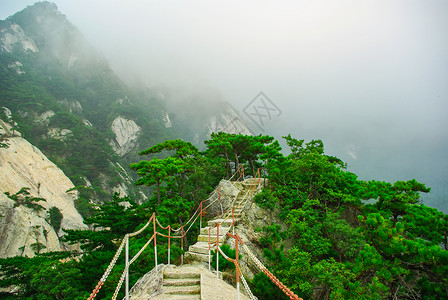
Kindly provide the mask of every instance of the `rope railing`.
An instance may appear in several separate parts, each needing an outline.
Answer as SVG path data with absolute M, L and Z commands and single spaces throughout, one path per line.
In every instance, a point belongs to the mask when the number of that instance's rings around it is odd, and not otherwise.
M 292 300 L 304 300 L 296 295 L 288 288 L 278 279 L 264 266 L 245 244 L 242 245 L 244 250 L 248 255 L 254 263 L 260 270 L 261 271 L 266 274 L 271 281 L 275 284 Z
M 188 221 L 175 230 L 171 225 L 163 226 L 154 213 L 145 225 L 140 229 L 134 232 L 125 235 L 110 264 L 87 300 L 93 300 L 103 286 L 125 247 L 125 267 L 121 275 L 112 298 L 114 300 L 118 297 L 118 294 L 124 282 L 126 283 L 125 294 L 125 299 L 129 300 L 129 272 L 130 266 L 154 240 L 155 267 L 157 271 L 157 235 L 168 239 L 168 264 L 170 264 L 170 259 L 171 255 L 170 251 L 172 238 L 180 239 L 182 250 L 184 245 L 184 238 L 190 230 L 195 222 L 200 218 L 200 226 L 202 229 L 202 218 L 205 210 L 218 201 L 221 201 L 221 197 L 220 190 L 223 185 L 230 184 L 234 186 L 231 180 L 238 174 L 237 182 L 244 177 L 244 169 L 242 165 L 233 175 L 229 180 L 224 181 L 214 192 L 210 197 L 200 203 L 195 211 Z M 211 242 L 211 227 L 209 227 L 209 239 L 208 243 L 209 261 L 209 270 L 210 266 L 211 249 L 215 248 L 226 260 L 230 261 L 235 265 L 238 295 L 239 300 L 239 285 L 240 279 L 244 286 L 250 299 L 257 299 L 253 295 L 241 271 L 239 263 L 238 245 L 241 244 L 246 252 L 257 267 L 269 277 L 290 299 L 297 300 L 301 299 L 280 282 L 250 251 L 237 234 L 231 234 L 228 232 L 224 233 L 235 239 L 236 255 L 236 259 L 229 258 L 222 250 L 220 246 L 219 226 L 232 216 L 232 226 L 235 231 L 235 220 L 239 217 L 249 200 L 260 188 L 261 177 L 259 169 L 250 184 L 250 189 L 245 194 L 237 206 L 241 209 L 235 217 L 235 203 L 237 196 L 232 202 L 231 209 L 222 221 L 217 223 L 212 227 L 217 227 L 217 237 L 215 242 Z M 147 229 L 152 223 L 153 229 L 153 233 L 151 237 L 139 251 L 129 261 L 129 238 L 137 236 Z M 219 278 L 219 255 L 217 255 L 217 262 L 216 271 Z M 157 226 L 163 230 L 167 230 L 167 234 L 157 231 Z M 204 207 L 205 201 L 209 201 L 208 205 Z M 183 265 L 183 254 L 180 261 Z
M 219 190 L 221 186 L 219 186 L 209 198 L 201 202 L 195 212 L 185 224 L 176 229 L 174 229 L 169 225 L 165 227 L 159 222 L 154 213 L 148 221 L 142 228 L 135 232 L 127 234 L 123 238 L 121 243 L 108 267 L 88 298 L 88 300 L 94 299 L 106 281 L 123 250 L 126 245 L 127 250 L 129 246 L 129 238 L 137 236 L 147 229 L 150 224 L 153 223 L 154 232 L 151 238 L 147 242 L 131 260 L 127 262 L 113 297 L 116 298 L 124 280 L 128 278 L 129 267 L 147 247 L 153 239 L 154 241 L 156 268 L 157 270 L 157 247 L 156 236 L 159 235 L 168 238 L 168 265 L 170 262 L 170 254 L 171 238 L 177 238 L 181 239 L 181 248 L 183 248 L 183 239 L 197 220 L 200 215 L 202 226 L 202 217 L 205 210 L 216 202 L 221 200 L 221 195 L 219 195 Z M 244 175 L 244 170 L 242 165 L 232 176 L 227 182 L 230 182 L 236 174 L 240 174 L 238 180 Z M 168 236 L 156 231 L 156 224 L 161 228 L 168 231 Z M 218 197 L 213 201 L 211 201 L 204 209 L 203 203 L 210 200 L 218 192 Z M 180 236 L 171 235 L 171 232 L 177 233 L 180 231 Z M 129 299 L 128 289 L 126 289 L 126 299 Z M 190 225 L 186 231 L 183 229 L 188 225 Z

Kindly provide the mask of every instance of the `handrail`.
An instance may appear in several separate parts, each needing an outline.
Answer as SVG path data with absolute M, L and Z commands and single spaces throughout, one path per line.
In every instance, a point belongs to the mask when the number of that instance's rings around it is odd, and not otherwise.
M 176 238 L 181 240 L 181 247 L 183 250 L 183 239 L 199 217 L 202 224 L 202 215 L 206 209 L 218 201 L 220 201 L 219 191 L 223 184 L 220 184 L 215 190 L 212 195 L 205 200 L 201 201 L 198 207 L 188 221 L 177 229 L 173 229 L 171 225 L 163 226 L 157 218 L 154 212 L 146 224 L 140 229 L 134 232 L 125 235 L 110 264 L 90 295 L 88 300 L 94 299 L 104 284 L 126 245 L 126 264 L 116 288 L 112 299 L 115 300 L 119 292 L 124 281 L 126 280 L 126 295 L 125 299 L 129 299 L 128 282 L 128 277 L 130 265 L 135 261 L 150 244 L 154 240 L 155 258 L 156 270 L 157 268 L 157 235 L 168 238 L 168 264 L 170 264 L 170 256 L 171 238 Z M 219 226 L 232 216 L 232 226 L 235 230 L 235 221 L 240 215 L 246 205 L 256 191 L 260 189 L 261 175 L 259 168 L 250 184 L 250 190 L 247 191 L 238 205 L 241 210 L 235 218 L 234 212 L 236 197 L 232 202 L 231 208 L 228 212 L 226 216 L 221 222 L 217 222 L 213 227 L 217 227 L 217 237 L 216 242 L 211 242 L 210 238 L 211 234 L 211 227 L 209 227 L 209 239 L 208 243 L 209 257 L 209 267 L 210 265 L 210 251 L 213 246 L 226 259 L 234 263 L 237 270 L 237 285 L 239 294 L 239 283 L 240 277 L 251 299 L 256 299 L 252 294 L 242 274 L 239 264 L 238 244 L 242 245 L 244 250 L 259 268 L 291 299 L 296 300 L 300 300 L 300 298 L 287 288 L 271 273 L 267 269 L 250 251 L 237 234 L 225 233 L 235 239 L 236 251 L 237 255 L 236 259 L 231 259 L 226 256 L 219 246 Z M 129 238 L 140 234 L 149 227 L 152 222 L 153 228 L 153 233 L 151 237 L 139 251 L 129 261 L 128 257 Z M 225 180 L 225 184 L 230 184 L 234 186 L 230 180 L 239 173 L 240 175 L 237 179 L 237 181 L 244 177 L 244 169 L 242 164 L 229 180 Z M 218 192 L 218 197 L 212 201 L 204 208 L 204 201 L 210 201 L 216 194 Z M 164 230 L 168 230 L 167 235 L 157 231 L 156 225 Z M 219 273 L 219 268 L 217 264 L 217 276 Z M 171 236 L 171 231 L 175 234 Z

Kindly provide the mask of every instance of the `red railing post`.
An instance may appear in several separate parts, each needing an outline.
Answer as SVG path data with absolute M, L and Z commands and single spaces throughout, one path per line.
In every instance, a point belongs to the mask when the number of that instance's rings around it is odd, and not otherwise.
M 217 277 L 219 280 L 219 223 L 217 223 L 217 233 L 216 250 L 216 255 L 217 253 L 216 262 L 216 267 Z
M 209 227 L 209 234 L 208 249 L 208 258 L 209 268 L 209 272 L 211 269 L 211 227 Z
M 203 202 L 201 202 L 200 205 L 200 230 L 202 227 L 202 221 L 203 207 Z
M 220 192 L 219 191 L 221 187 L 220 185 L 218 188 L 218 195 L 220 203 L 221 210 L 222 214 L 224 214 L 222 205 L 221 196 Z
M 171 236 L 170 233 L 171 229 L 171 225 L 168 225 L 168 265 L 170 265 L 170 240 Z
M 232 208 L 232 226 L 233 234 L 235 234 L 235 221 L 234 212 L 234 208 Z
M 184 258 L 183 251 L 183 241 L 184 235 L 183 224 L 181 227 L 181 248 L 182 252 L 181 259 L 181 265 L 183 265 L 183 256 Z
M 157 250 L 156 235 L 157 237 L 156 230 L 156 220 L 155 211 L 153 214 L 153 221 L 154 241 L 155 257 L 155 266 L 156 272 L 158 268 L 157 269 L 158 264 L 157 259 Z
M 238 240 L 234 235 L 236 255 L 236 263 L 238 267 L 236 269 L 236 273 L 237 291 L 237 296 L 238 300 L 240 299 L 240 288 L 239 275 L 240 277 L 239 270 L 239 259 L 238 244 Z

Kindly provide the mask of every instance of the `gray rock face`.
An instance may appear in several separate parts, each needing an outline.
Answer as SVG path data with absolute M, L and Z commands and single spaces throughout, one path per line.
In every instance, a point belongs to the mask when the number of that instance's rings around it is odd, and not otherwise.
M 208 199 L 204 204 L 204 209 L 206 205 L 207 207 L 206 211 L 208 216 L 216 216 L 221 214 L 229 209 L 232 205 L 233 200 L 234 200 L 240 191 L 231 181 L 225 180 L 223 178 L 220 182 L 218 187 Z
M 125 155 L 137 145 L 137 140 L 139 136 L 142 128 L 138 126 L 133 120 L 129 120 L 119 116 L 112 121 L 111 129 L 115 135 L 115 140 L 111 141 L 111 145 L 116 153 L 121 156 Z
M 77 196 L 77 191 L 66 192 L 74 186 L 70 179 L 37 148 L 19 136 L 11 134 L 11 127 L 6 123 L 0 120 L 0 135 L 7 140 L 8 147 L 0 149 L 0 171 L 2 175 L 0 183 L 0 257 L 9 257 L 17 255 L 34 256 L 36 246 L 32 244 L 43 244 L 42 252 L 62 250 L 57 234 L 47 220 L 48 216 L 48 208 L 57 207 L 63 215 L 61 227 L 63 235 L 63 229 L 87 229 L 87 226 L 83 223 L 83 219 L 74 206 L 74 200 Z M 12 196 L 24 187 L 29 188 L 30 196 L 44 198 L 47 202 L 37 202 L 45 209 L 38 211 L 17 203 L 7 197 L 4 193 L 9 192 Z
M 17 24 L 10 22 L 9 25 L 3 26 L 0 30 L 0 51 L 7 52 L 9 53 L 15 50 L 26 52 L 40 52 L 36 45 L 34 41 L 30 38 L 26 36 L 22 28 Z
M 172 126 L 171 120 L 168 113 L 164 112 L 162 112 L 162 119 L 164 123 L 166 129 L 167 128 L 171 128 Z
M 209 137 L 213 132 L 220 132 L 220 131 L 232 134 L 252 135 L 252 133 L 240 116 L 230 104 L 226 104 L 224 110 L 218 114 L 210 118 L 210 121 L 208 127 L 208 133 Z

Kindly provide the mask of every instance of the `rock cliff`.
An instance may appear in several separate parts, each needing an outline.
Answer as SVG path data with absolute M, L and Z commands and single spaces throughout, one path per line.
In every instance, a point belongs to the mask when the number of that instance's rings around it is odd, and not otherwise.
M 114 150 L 118 155 L 122 156 L 126 154 L 137 146 L 137 140 L 142 129 L 136 124 L 134 120 L 129 120 L 119 116 L 114 119 L 111 125 L 111 129 L 115 135 L 115 140 L 111 141 L 111 145 Z
M 9 124 L 0 119 L 0 135 L 7 146 L 0 148 L 0 172 L 2 176 L 0 182 L 0 257 L 9 257 L 17 255 L 33 256 L 36 251 L 45 252 L 62 250 L 63 246 L 59 243 L 58 234 L 49 222 L 49 209 L 56 206 L 63 215 L 61 225 L 62 230 L 59 235 L 63 234 L 63 229 L 86 229 L 83 219 L 74 206 L 74 199 L 78 196 L 76 191 L 67 192 L 75 186 L 57 166 L 53 163 L 37 148 L 21 137 L 19 133 L 13 131 Z M 44 209 L 34 209 L 22 203 L 24 202 L 11 200 L 5 193 L 14 195 L 24 187 L 28 188 L 29 196 L 46 199 L 37 203 Z

